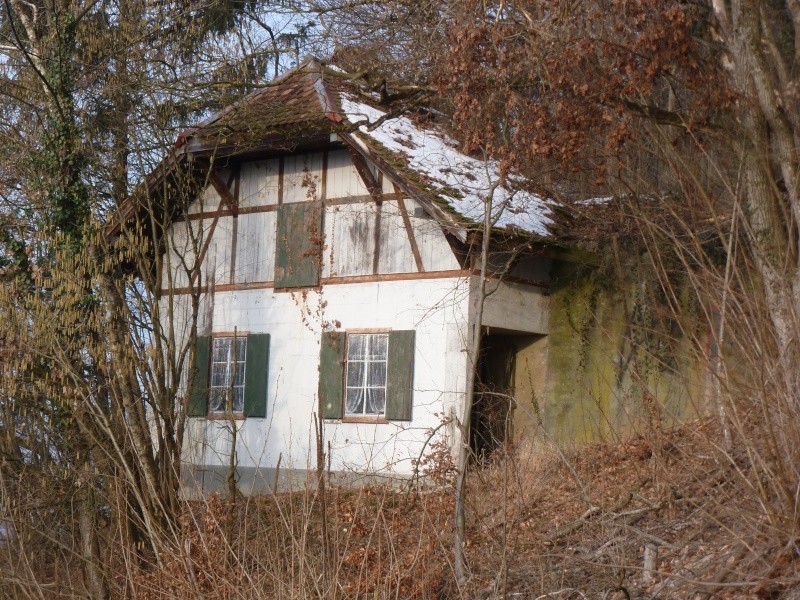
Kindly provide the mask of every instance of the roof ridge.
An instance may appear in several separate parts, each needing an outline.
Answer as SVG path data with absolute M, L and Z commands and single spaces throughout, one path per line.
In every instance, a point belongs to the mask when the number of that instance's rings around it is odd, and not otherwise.
M 178 134 L 175 144 L 176 148 L 182 146 L 185 141 L 194 134 L 207 127 L 219 121 L 229 114 L 247 105 L 257 101 L 260 97 L 267 94 L 276 87 L 296 77 L 311 76 L 310 84 L 315 88 L 323 114 L 331 120 L 338 123 L 343 120 L 339 106 L 331 99 L 330 94 L 325 86 L 320 90 L 315 76 L 324 77 L 325 73 L 325 63 L 313 55 L 309 55 L 297 66 L 263 84 L 257 89 L 247 94 L 242 98 L 224 107 L 200 122 L 185 129 Z

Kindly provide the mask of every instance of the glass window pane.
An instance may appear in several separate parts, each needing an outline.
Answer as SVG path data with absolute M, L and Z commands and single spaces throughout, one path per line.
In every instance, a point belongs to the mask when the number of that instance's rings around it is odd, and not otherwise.
M 385 387 L 386 383 L 386 377 L 387 371 L 385 362 L 374 362 L 369 364 L 368 375 L 366 385 L 369 387 Z
M 388 349 L 388 336 L 384 334 L 382 335 L 375 335 L 371 336 L 370 358 L 373 360 L 386 360 Z
M 346 414 L 363 414 L 364 402 L 364 392 L 363 388 L 348 388 L 346 398 Z
M 347 367 L 347 387 L 359 387 L 364 385 L 364 377 L 365 363 L 361 362 L 350 362 Z
M 246 361 L 246 346 L 247 338 L 236 338 L 236 361 Z
M 382 415 L 385 410 L 385 389 L 381 388 L 371 388 L 367 390 L 366 399 L 366 408 L 365 413 L 373 415 Z
M 213 362 L 226 362 L 227 360 L 228 354 L 230 347 L 230 338 L 214 338 Z
M 211 381 L 211 387 L 221 387 L 225 385 L 226 375 L 225 371 L 226 371 L 225 364 L 216 363 L 212 366 Z
M 242 363 L 236 363 L 235 370 L 234 385 L 240 386 L 244 386 L 245 363 L 241 362 Z
M 209 412 L 220 412 L 224 411 L 225 398 L 225 394 L 224 390 L 220 389 L 214 389 L 210 391 L 209 400 Z
M 238 387 L 233 389 L 233 406 L 232 408 L 233 412 L 243 412 L 244 387 Z
M 359 359 L 365 357 L 366 335 L 355 334 L 348 336 L 348 359 Z

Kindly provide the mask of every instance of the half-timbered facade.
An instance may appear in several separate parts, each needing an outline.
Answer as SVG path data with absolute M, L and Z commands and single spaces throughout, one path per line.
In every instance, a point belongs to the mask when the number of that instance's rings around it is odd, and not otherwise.
M 496 232 L 489 263 L 492 274 L 482 320 L 487 332 L 479 373 L 488 406 L 476 409 L 473 444 L 479 449 L 507 434 L 509 396 L 514 389 L 534 391 L 548 326 L 547 295 L 550 262 L 541 242 L 547 234 L 548 206 L 535 197 L 503 188 L 494 163 L 463 156 L 434 123 L 403 117 L 388 118 L 377 102 L 340 83 L 334 74 L 313 61 L 180 137 L 165 169 L 151 177 L 151 190 L 174 188 L 174 165 L 184 165 L 200 188 L 195 201 L 175 211 L 163 236 L 162 302 L 178 317 L 177 337 L 189 337 L 193 299 L 198 297 L 197 340 L 184 459 L 187 477 L 206 492 L 221 486 L 233 471 L 243 492 L 269 490 L 278 473 L 301 473 L 321 467 L 341 472 L 410 476 L 434 438 L 457 442 L 455 421 L 463 414 L 474 313 L 476 304 L 482 216 L 490 192 Z

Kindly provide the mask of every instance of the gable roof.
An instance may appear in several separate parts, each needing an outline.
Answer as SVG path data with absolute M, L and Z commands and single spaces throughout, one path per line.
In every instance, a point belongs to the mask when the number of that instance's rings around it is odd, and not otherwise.
M 197 164 L 203 160 L 273 154 L 332 144 L 333 139 L 345 144 L 356 162 L 359 158 L 374 163 L 404 193 L 412 197 L 453 236 L 465 242 L 468 230 L 480 229 L 487 195 L 492 193 L 492 215 L 495 227 L 515 235 L 539 238 L 548 237 L 551 212 L 547 202 L 523 190 L 511 190 L 507 183 L 502 186 L 498 163 L 492 159 L 480 160 L 461 153 L 456 144 L 444 131 L 433 123 L 417 124 L 407 116 L 393 116 L 351 81 L 314 58 L 179 135 L 173 149 L 146 179 L 139 191 L 122 206 L 117 220 L 109 228 L 109 233 L 116 233 L 123 222 L 131 220 L 152 198 L 162 196 L 164 185 L 182 168 L 202 174 Z M 504 180 L 514 182 L 513 176 Z

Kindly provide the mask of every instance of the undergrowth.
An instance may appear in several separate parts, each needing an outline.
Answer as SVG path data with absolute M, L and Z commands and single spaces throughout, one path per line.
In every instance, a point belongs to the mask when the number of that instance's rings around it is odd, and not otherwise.
M 182 503 L 180 541 L 157 560 L 142 544 L 135 553 L 125 553 L 123 544 L 109 543 L 104 565 L 114 597 L 153 600 L 171 598 L 274 599 L 505 598 L 787 598 L 800 584 L 800 553 L 790 531 L 776 532 L 746 484 L 749 468 L 746 452 L 723 452 L 715 420 L 701 420 L 650 439 L 640 436 L 621 444 L 592 444 L 561 453 L 507 448 L 473 472 L 469 484 L 468 554 L 471 576 L 466 588 L 458 589 L 451 567 L 453 498 L 452 487 L 337 487 L 328 483 L 324 497 L 314 477 L 302 491 L 267 496 L 229 499 L 215 495 L 201 502 Z M 16 574 L 0 578 L 2 597 L 81 597 L 78 564 L 65 552 L 40 547 L 32 563 L 31 533 L 3 550 L 3 572 Z M 107 527 L 108 542 L 120 534 L 111 522 Z

